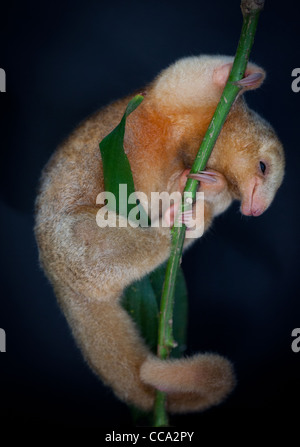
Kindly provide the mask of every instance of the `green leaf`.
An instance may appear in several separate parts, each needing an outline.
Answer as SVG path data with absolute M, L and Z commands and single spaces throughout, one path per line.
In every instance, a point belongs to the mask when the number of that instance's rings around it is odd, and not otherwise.
M 137 325 L 140 332 L 146 343 L 152 352 L 156 354 L 158 331 L 158 323 L 159 311 L 156 298 L 148 275 L 145 277 L 129 286 L 123 293 L 122 304 L 125 309 L 133 319 Z
M 148 275 L 128 287 L 123 294 L 122 303 L 123 306 L 131 316 L 135 322 L 142 336 L 153 353 L 157 354 L 158 330 L 158 324 L 160 301 L 165 274 L 166 264 L 163 264 Z M 186 347 L 187 314 L 188 310 L 187 293 L 187 289 L 183 273 L 180 268 L 179 270 L 176 282 L 175 301 L 173 319 L 173 330 L 174 338 L 179 345 L 171 351 L 171 357 L 181 357 Z
M 128 104 L 121 121 L 114 130 L 103 139 L 99 144 L 103 166 L 104 182 L 105 191 L 113 193 L 116 200 L 116 209 L 112 209 L 112 204 L 108 201 L 107 207 L 118 214 L 120 214 L 127 218 L 130 211 L 138 205 L 140 214 L 140 219 L 144 222 L 148 223 L 148 217 L 144 209 L 139 203 L 135 204 L 129 204 L 128 201 L 130 194 L 135 193 L 133 178 L 128 158 L 125 152 L 123 143 L 125 132 L 126 119 L 140 104 L 143 100 L 143 96 L 137 94 Z M 120 205 L 119 184 L 123 184 L 127 185 L 127 197 L 121 198 L 121 208 Z

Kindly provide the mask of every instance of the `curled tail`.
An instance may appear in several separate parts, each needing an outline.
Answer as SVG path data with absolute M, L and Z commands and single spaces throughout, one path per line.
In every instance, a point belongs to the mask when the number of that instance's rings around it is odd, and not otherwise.
M 163 361 L 154 357 L 149 357 L 143 364 L 141 368 L 141 378 L 143 382 L 167 393 L 167 407 L 170 412 L 181 413 L 206 409 L 221 402 L 230 392 L 234 388 L 235 380 L 231 364 L 228 360 L 217 354 L 206 353 L 195 355 L 189 358 L 167 360 Z
M 180 413 L 205 409 L 222 401 L 234 387 L 234 377 L 230 362 L 218 355 L 212 354 L 198 354 L 189 358 L 162 360 L 151 354 L 139 334 L 132 319 L 120 305 L 117 300 L 113 302 L 101 300 L 88 299 L 68 289 L 68 298 L 64 297 L 64 310 L 78 344 L 82 351 L 87 362 L 94 372 L 102 379 L 104 383 L 111 387 L 116 395 L 122 400 L 144 410 L 151 410 L 154 404 L 155 390 L 158 389 L 167 393 L 167 405 L 170 412 Z

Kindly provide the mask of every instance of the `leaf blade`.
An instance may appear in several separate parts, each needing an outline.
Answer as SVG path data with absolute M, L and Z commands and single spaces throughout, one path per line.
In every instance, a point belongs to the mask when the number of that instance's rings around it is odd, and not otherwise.
M 158 327 L 159 309 L 157 304 L 157 300 L 150 281 L 149 276 L 145 276 L 145 277 L 129 286 L 124 292 L 121 300 L 123 308 L 125 309 L 135 322 L 141 335 L 152 352 L 156 354 Z
M 129 161 L 124 149 L 124 141 L 126 118 L 140 105 L 143 100 L 143 95 L 137 95 L 128 103 L 123 116 L 120 122 L 99 144 L 103 166 L 104 184 L 104 188 L 106 192 L 111 192 L 116 199 L 115 203 L 116 207 L 114 210 L 112 207 L 112 203 L 108 202 L 107 206 L 110 210 L 122 215 L 127 218 L 131 210 L 137 206 L 139 210 L 141 218 L 143 222 L 148 222 L 148 215 L 140 204 L 129 203 L 128 199 L 131 194 L 135 194 L 135 190 L 133 178 Z M 125 207 L 120 205 L 122 201 L 120 203 L 120 192 L 119 185 L 127 185 L 126 198 L 127 206 Z

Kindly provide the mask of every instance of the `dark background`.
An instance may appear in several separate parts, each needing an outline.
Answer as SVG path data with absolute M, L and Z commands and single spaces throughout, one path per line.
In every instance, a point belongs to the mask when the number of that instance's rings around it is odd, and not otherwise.
M 0 23 L 0 67 L 6 71 L 7 92 L 0 94 L 1 140 L 1 284 L 0 325 L 7 333 L 7 352 L 0 355 L 1 410 L 14 422 L 37 422 L 41 425 L 62 425 L 72 427 L 130 425 L 130 412 L 89 370 L 75 344 L 49 284 L 39 268 L 33 230 L 33 207 L 38 179 L 42 168 L 56 147 L 83 118 L 103 105 L 132 91 L 150 81 L 162 69 L 180 57 L 205 53 L 234 54 L 241 27 L 240 1 L 225 2 L 220 0 L 202 1 L 75 1 L 12 2 L 2 8 Z M 197 424 L 229 415 L 249 415 L 296 412 L 300 395 L 300 355 L 291 350 L 292 330 L 300 326 L 298 250 L 299 246 L 299 115 L 300 95 L 291 91 L 291 71 L 300 65 L 299 5 L 289 0 L 281 8 L 280 3 L 268 1 L 261 17 L 251 58 L 266 69 L 268 77 L 261 89 L 247 95 L 248 104 L 273 124 L 285 147 L 287 164 L 285 181 L 270 209 L 260 218 L 243 218 L 236 203 L 216 221 L 212 230 L 185 255 L 183 264 L 190 295 L 189 352 L 212 351 L 225 355 L 233 361 L 238 379 L 237 388 L 224 404 L 203 414 L 182 415 L 174 418 L 172 423 L 182 427 L 189 423 Z

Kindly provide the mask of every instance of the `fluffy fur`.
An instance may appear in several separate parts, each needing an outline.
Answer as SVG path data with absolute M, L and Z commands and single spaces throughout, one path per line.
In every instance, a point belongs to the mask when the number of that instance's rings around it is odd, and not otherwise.
M 104 188 L 99 142 L 119 123 L 129 99 L 125 98 L 108 106 L 83 122 L 58 149 L 45 167 L 36 204 L 36 219 L 35 232 L 38 243 L 41 263 L 52 285 L 74 335 L 89 365 L 114 391 L 120 399 L 147 410 L 152 408 L 156 388 L 167 391 L 169 411 L 186 412 L 207 408 L 222 401 L 233 387 L 234 379 L 230 362 L 220 356 L 212 354 L 199 354 L 189 358 L 163 362 L 150 353 L 129 316 L 120 306 L 119 299 L 125 287 L 154 269 L 169 257 L 170 233 L 168 228 L 99 228 L 96 223 L 96 197 Z M 149 195 L 153 191 L 171 191 L 182 190 L 187 171 L 191 166 L 220 97 L 231 67 L 232 57 L 201 56 L 180 60 L 165 70 L 146 88 L 144 101 L 128 118 L 124 143 L 131 166 L 136 189 Z M 270 125 L 248 108 L 241 94 L 229 114 L 206 168 L 216 173 L 217 182 L 213 185 L 201 184 L 201 188 L 205 193 L 205 228 L 208 228 L 214 216 L 224 211 L 234 199 L 241 200 L 241 211 L 248 215 L 259 215 L 269 206 L 283 178 L 284 160 L 282 147 Z M 250 63 L 246 74 L 261 73 L 261 79 L 248 88 L 258 87 L 264 76 L 264 70 Z M 260 160 L 266 164 L 266 173 L 261 173 Z

